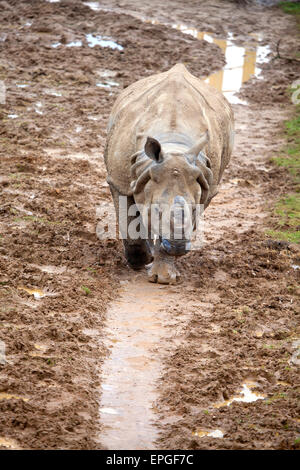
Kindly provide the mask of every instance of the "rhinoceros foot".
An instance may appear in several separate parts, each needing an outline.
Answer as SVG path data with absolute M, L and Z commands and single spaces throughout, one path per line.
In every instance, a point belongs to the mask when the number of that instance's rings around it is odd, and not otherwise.
M 179 280 L 180 276 L 179 272 L 174 265 L 174 261 L 172 257 L 168 259 L 164 258 L 155 258 L 152 265 L 149 269 L 148 274 L 148 280 L 155 283 L 156 282 L 162 284 L 175 284 Z

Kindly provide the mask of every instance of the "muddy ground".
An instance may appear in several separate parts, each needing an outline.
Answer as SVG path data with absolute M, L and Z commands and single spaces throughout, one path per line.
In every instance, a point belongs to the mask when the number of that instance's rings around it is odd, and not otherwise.
M 253 78 L 243 86 L 241 97 L 248 100 L 248 106 L 233 105 L 236 121 L 236 144 L 232 162 L 226 171 L 220 191 L 206 212 L 207 241 L 203 249 L 181 260 L 182 281 L 180 285 L 160 290 L 163 297 L 172 292 L 168 308 L 173 324 L 159 349 L 164 372 L 156 384 L 155 425 L 160 432 L 155 448 L 212 449 L 293 449 L 299 446 L 299 374 L 293 348 L 299 334 L 298 271 L 291 266 L 299 264 L 299 247 L 270 240 L 265 233 L 270 221 L 269 210 L 275 199 L 288 192 L 291 184 L 285 171 L 271 166 L 270 157 L 280 153 L 284 141 L 282 123 L 293 111 L 285 90 L 299 75 L 299 63 L 275 58 L 278 38 L 285 38 L 281 51 L 288 53 L 296 39 L 296 27 L 293 19 L 276 8 L 262 9 L 253 6 L 245 9 L 223 1 L 150 2 L 149 7 L 133 0 L 100 2 L 111 11 L 94 11 L 78 0 L 57 2 L 0 0 L 0 79 L 6 84 L 6 102 L 0 106 L 1 202 L 1 227 L 0 246 L 1 280 L 0 338 L 5 344 L 5 358 L 0 365 L 0 448 L 51 449 L 102 449 L 99 407 L 102 364 L 108 352 L 102 338 L 108 303 L 119 296 L 120 282 L 133 276 L 126 265 L 120 241 L 98 241 L 95 232 L 97 221 L 96 208 L 110 201 L 103 160 L 106 122 L 112 105 L 119 91 L 137 79 L 169 68 L 177 62 L 184 62 L 191 72 L 202 78 L 225 65 L 224 53 L 217 45 L 185 35 L 170 27 L 143 22 L 135 16 L 155 19 L 163 23 L 183 23 L 222 38 L 232 31 L 237 44 L 253 40 L 253 33 L 263 33 L 263 43 L 271 46 L 273 60 L 262 66 L 264 79 Z M 234 396 L 244 380 L 254 380 L 265 399 L 250 403 L 238 403 L 218 408 L 213 405 Z M 108 36 L 124 48 L 89 47 L 86 34 Z M 224 432 L 224 438 L 198 437 L 195 432 L 219 428 Z M 118 84 L 106 87 L 108 79 Z M 81 40 L 81 46 L 67 46 Z

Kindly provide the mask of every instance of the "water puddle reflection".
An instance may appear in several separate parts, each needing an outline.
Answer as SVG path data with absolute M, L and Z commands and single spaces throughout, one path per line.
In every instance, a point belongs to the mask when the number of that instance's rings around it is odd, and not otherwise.
M 21 286 L 17 288 L 19 289 L 17 290 L 22 290 L 26 292 L 30 295 L 34 295 L 32 296 L 37 300 L 39 300 L 47 296 L 57 296 L 57 294 L 53 292 L 44 291 L 40 289 L 36 288 L 28 288 Z
M 111 89 L 113 87 L 118 87 L 120 84 L 117 82 L 111 80 L 107 80 L 104 82 L 100 82 L 96 83 L 96 86 L 102 88 Z
M 103 6 L 98 2 L 83 2 L 83 6 L 84 5 L 88 7 L 92 10 L 96 12 L 103 11 L 110 12 L 114 12 L 115 10 L 115 9 Z
M 231 398 L 222 402 L 214 404 L 215 409 L 216 408 L 220 408 L 225 406 L 229 406 L 234 402 L 241 402 L 250 403 L 265 398 L 265 396 L 257 392 L 250 390 L 253 388 L 257 387 L 257 383 L 248 381 L 242 384 L 242 389 L 238 395 Z
M 0 392 L 0 400 L 7 400 L 14 399 L 21 400 L 25 402 L 26 402 L 30 399 L 24 397 L 12 394 L 10 394 L 2 392 L 1 394 Z
M 20 448 L 17 443 L 17 442 L 12 439 L 3 437 L 0 437 L 0 446 L 13 450 L 20 450 Z
M 86 37 L 89 47 L 94 47 L 98 45 L 102 47 L 108 47 L 112 49 L 116 49 L 122 51 L 123 47 L 111 39 L 100 35 L 87 34 Z
M 263 46 L 258 44 L 262 38 L 258 35 L 252 35 L 257 42 L 255 46 L 245 44 L 243 47 L 236 46 L 233 41 L 233 34 L 229 32 L 226 39 L 221 39 L 214 37 L 211 33 L 205 32 L 199 32 L 198 30 L 179 24 L 171 24 L 172 28 L 179 30 L 185 34 L 192 35 L 194 38 L 216 44 L 221 48 L 225 56 L 226 62 L 224 68 L 214 73 L 208 77 L 201 77 L 204 81 L 223 93 L 230 103 L 235 104 L 242 104 L 246 106 L 247 102 L 241 100 L 235 95 L 240 89 L 243 83 L 247 81 L 253 76 L 261 79 L 261 70 L 260 65 L 268 61 L 268 57 L 271 51 L 269 46 Z M 142 18 L 143 22 L 149 22 L 152 24 L 162 24 L 155 20 L 149 20 Z
M 29 294 L 34 296 L 34 298 L 38 300 L 44 297 L 45 297 L 46 294 L 41 290 L 39 289 L 32 289 L 24 287 L 18 287 L 19 290 L 22 290 L 28 293 Z
M 202 430 L 191 433 L 195 436 L 200 437 L 208 437 L 219 438 L 223 438 L 224 434 L 222 430 L 217 429 L 213 431 L 204 431 Z
M 58 92 L 54 90 L 45 90 L 44 93 L 48 95 L 59 97 L 63 96 L 62 95 L 62 93 L 60 92 Z
M 44 344 L 39 343 L 35 343 L 34 345 L 35 349 L 37 349 L 39 351 L 46 352 L 48 348 L 48 346 Z
M 98 45 L 99 46 L 104 48 L 108 47 L 114 50 L 116 49 L 117 50 L 121 51 L 125 48 L 110 38 L 103 36 L 89 33 L 85 35 L 85 36 L 88 46 L 92 48 Z M 75 40 L 68 43 L 67 42 L 66 47 L 82 47 L 84 43 L 80 40 Z M 53 48 L 57 48 L 63 45 L 60 41 L 51 44 L 52 49 Z
M 35 112 L 41 115 L 43 115 L 43 111 L 41 110 L 42 106 L 43 106 L 41 102 L 37 102 L 35 105 Z

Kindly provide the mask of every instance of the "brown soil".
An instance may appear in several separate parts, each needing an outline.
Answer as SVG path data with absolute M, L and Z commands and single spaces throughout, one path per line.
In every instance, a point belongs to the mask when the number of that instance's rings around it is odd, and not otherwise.
M 96 207 L 110 200 L 103 160 L 106 121 L 118 91 L 139 78 L 168 69 L 177 62 L 184 62 L 193 74 L 204 77 L 225 64 L 223 52 L 216 45 L 197 40 L 165 26 L 144 23 L 132 15 L 142 16 L 168 23 L 184 23 L 223 38 L 229 30 L 240 44 L 252 33 L 263 32 L 265 43 L 270 44 L 275 59 L 277 39 L 284 37 L 288 44 L 294 43 L 296 31 L 293 19 L 276 8 L 262 9 L 253 6 L 246 9 L 222 1 L 151 2 L 148 7 L 134 0 L 100 2 L 114 11 L 93 11 L 79 1 L 48 2 L 40 0 L 30 2 L 9 0 L 0 2 L 0 78 L 6 85 L 6 104 L 0 107 L 1 174 L 0 178 L 1 218 L 0 257 L 1 276 L 0 339 L 5 342 L 7 363 L 0 365 L 0 448 L 67 449 L 94 449 L 102 447 L 99 408 L 102 363 L 108 352 L 102 337 L 108 301 L 117 297 L 121 277 L 133 277 L 125 264 L 120 241 L 98 241 L 95 233 Z M 299 74 L 296 63 L 278 58 L 263 66 L 264 80 L 253 79 L 243 87 L 242 95 L 249 100 L 249 106 L 234 105 L 237 136 L 232 165 L 226 170 L 220 192 L 206 212 L 207 243 L 201 252 L 194 252 L 179 262 L 184 281 L 178 286 L 161 290 L 162 296 L 172 292 L 168 309 L 173 320 L 168 339 L 163 340 L 159 350 L 165 371 L 157 383 L 156 426 L 161 433 L 156 448 L 245 448 L 294 449 L 299 431 L 299 372 L 295 364 L 290 362 L 294 341 L 299 335 L 299 311 L 297 301 L 297 278 L 299 271 L 290 266 L 299 263 L 299 247 L 270 241 L 265 234 L 270 203 L 289 190 L 290 183 L 285 171 L 272 167 L 268 158 L 279 152 L 283 143 L 282 123 L 292 110 L 285 89 Z M 267 399 L 249 403 L 234 403 L 229 407 L 214 408 L 213 404 L 237 394 L 243 380 L 253 379 Z M 88 46 L 84 35 L 91 33 L 112 37 L 124 50 Z M 121 85 L 110 90 L 96 86 L 107 68 L 114 73 L 112 79 Z M 224 439 L 193 436 L 197 430 L 223 429 Z M 47 295 L 39 300 L 19 287 L 42 289 Z M 66 47 L 69 42 L 82 40 L 82 47 Z M 59 48 L 50 47 L 57 42 L 63 43 Z M 29 84 L 24 89 L 17 84 Z

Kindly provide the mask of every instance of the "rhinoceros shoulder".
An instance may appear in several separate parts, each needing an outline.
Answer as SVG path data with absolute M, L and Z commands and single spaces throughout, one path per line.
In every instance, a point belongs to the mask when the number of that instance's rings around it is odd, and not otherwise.
M 170 70 L 144 78 L 132 84 L 120 93 L 112 109 L 108 125 L 108 135 L 105 156 L 109 179 L 122 194 L 130 194 L 131 177 L 130 172 L 130 157 L 139 149 L 144 138 L 159 131 L 189 133 L 192 140 L 196 140 L 208 128 L 211 141 L 209 156 L 211 160 L 214 177 L 214 184 L 217 185 L 223 171 L 228 162 L 231 154 L 228 136 L 233 128 L 233 115 L 230 105 L 221 93 L 190 73 L 183 64 L 176 64 Z

